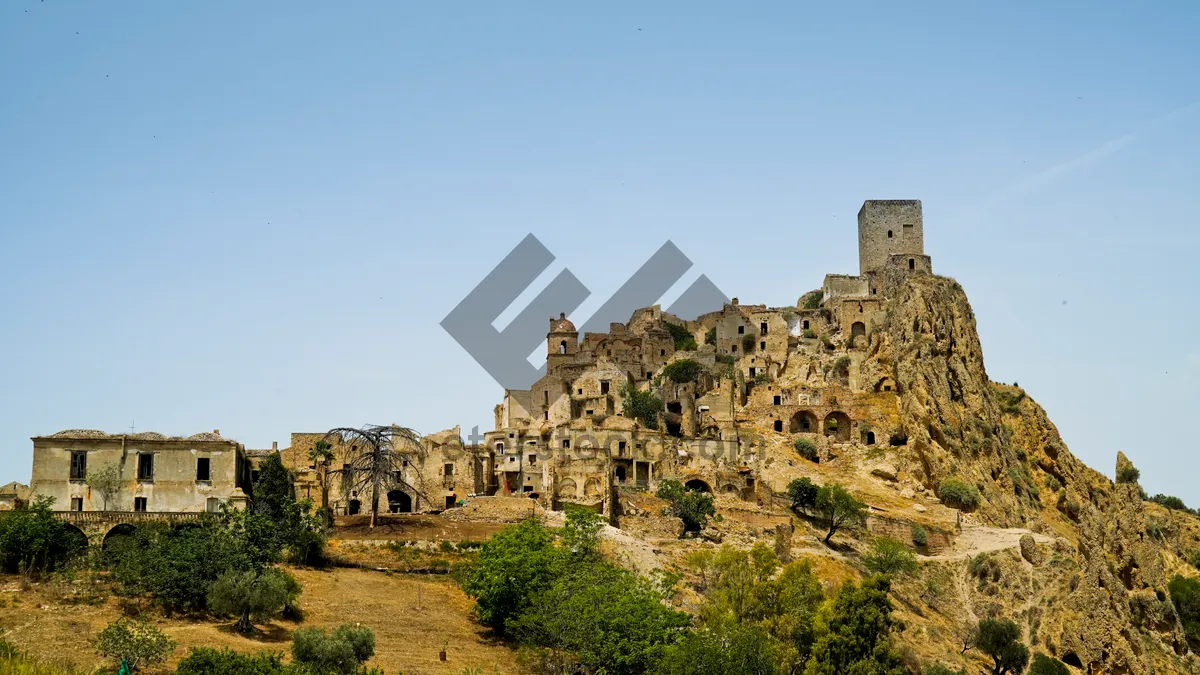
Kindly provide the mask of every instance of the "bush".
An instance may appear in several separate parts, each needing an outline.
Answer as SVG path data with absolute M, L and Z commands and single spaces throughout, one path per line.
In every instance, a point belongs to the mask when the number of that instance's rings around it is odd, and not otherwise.
M 943 481 L 939 485 L 937 493 L 940 500 L 948 505 L 967 511 L 971 511 L 978 507 L 981 499 L 978 489 L 974 486 L 958 479 L 951 478 Z
M 1164 507 L 1172 510 L 1189 511 L 1184 501 L 1177 497 L 1157 494 L 1149 500 Z
M 1070 672 L 1062 661 L 1040 653 L 1035 655 L 1027 675 L 1070 675 Z
M 1014 392 L 995 386 L 994 391 L 999 401 L 1001 411 L 1006 414 L 1013 415 L 1020 413 L 1020 403 L 1025 399 L 1026 395 L 1024 391 L 1020 390 Z
M 135 670 L 141 666 L 164 662 L 175 647 L 175 642 L 151 623 L 143 620 L 133 620 L 126 617 L 121 617 L 107 625 L 98 635 L 96 641 L 97 652 L 113 661 L 118 668 L 123 664 L 128 664 L 131 670 Z
M 1189 562 L 1194 568 L 1200 569 L 1200 550 L 1195 550 L 1189 558 Z
M 480 623 L 508 635 L 508 623 L 528 608 L 533 593 L 549 584 L 553 576 L 553 569 L 558 555 L 550 532 L 537 520 L 532 518 L 498 532 L 482 546 L 477 560 L 463 585 L 464 591 L 475 597 L 476 603 L 474 611 Z
M 1022 673 L 1029 659 L 1028 649 L 1020 641 L 1021 629 L 1012 621 L 1001 619 L 982 619 L 977 626 L 976 647 L 983 653 L 993 659 L 994 664 L 993 671 L 994 675 L 1003 675 L 1007 673 Z
M 703 529 L 707 522 L 707 517 L 715 514 L 712 495 L 706 492 L 688 489 L 675 480 L 667 479 L 660 482 L 656 495 L 661 498 L 671 502 L 672 513 L 683 521 L 686 531 L 694 532 Z
M 844 377 L 849 374 L 849 368 L 852 362 L 851 358 L 847 356 L 842 356 L 834 362 L 831 369 L 834 374 Z
M 263 622 L 279 614 L 285 607 L 293 604 L 300 593 L 300 587 L 297 581 L 285 572 L 276 568 L 269 568 L 260 573 L 253 571 L 230 571 L 223 575 L 211 585 L 208 595 L 208 604 L 211 610 L 218 615 L 239 617 L 235 627 L 240 633 L 251 633 L 255 629 L 251 622 Z
M 695 381 L 705 369 L 701 363 L 691 359 L 683 359 L 674 361 L 663 368 L 661 375 L 669 379 L 673 382 L 682 384 Z
M 1131 464 L 1126 464 L 1121 467 L 1117 474 L 1117 482 L 1125 484 L 1137 482 L 1140 477 L 1140 471 Z
M 914 523 L 911 527 L 911 537 L 913 544 L 919 547 L 924 547 L 928 545 L 928 534 L 926 530 L 923 526 Z
M 704 339 L 704 343 L 710 345 L 716 345 L 716 340 L 717 330 L 715 327 L 708 330 L 705 334 Z
M 819 289 L 805 294 L 801 300 L 801 303 L 804 309 L 816 309 L 820 307 L 823 296 L 823 290 Z
M 791 507 L 795 512 L 803 512 L 815 506 L 819 489 L 808 477 L 801 477 L 790 482 L 787 488 L 787 492 Z
M 670 333 L 674 342 L 674 347 L 676 351 L 693 351 L 697 349 L 697 345 L 693 335 L 686 326 L 672 323 L 664 322 L 665 327 Z
M 712 629 L 688 633 L 677 643 L 667 648 L 651 672 L 657 675 L 724 675 L 738 673 L 752 673 L 756 675 L 773 675 L 778 672 L 776 648 L 767 631 L 757 625 L 735 624 L 719 624 Z
M 1168 585 L 1170 596 L 1180 620 L 1186 638 L 1192 651 L 1200 651 L 1200 581 L 1194 578 L 1185 577 L 1176 574 Z
M 814 330 L 810 329 L 804 329 L 802 332 L 802 337 L 808 339 L 816 339 L 818 336 Z
M 205 647 L 195 647 L 178 665 L 174 675 L 286 675 L 290 669 L 281 661 L 281 655 L 262 652 L 254 654 L 247 654 L 234 651 L 228 648 L 217 649 Z
M 878 574 L 913 574 L 918 568 L 914 552 L 901 542 L 892 538 L 880 537 L 875 540 L 871 551 L 861 556 L 866 567 L 870 572 Z
M 291 651 L 295 662 L 306 672 L 316 675 L 351 675 L 357 671 L 362 663 L 374 656 L 375 642 L 374 632 L 368 627 L 360 625 L 342 624 L 333 629 L 327 636 L 324 630 L 317 628 L 299 628 L 294 631 Z
M 811 440 L 802 437 L 796 439 L 793 444 L 796 451 L 800 456 L 810 461 L 817 462 L 819 458 L 817 447 Z
M 86 549 L 86 542 L 74 528 L 56 519 L 51 511 L 54 501 L 53 497 L 37 496 L 32 504 L 6 512 L 0 520 L 0 572 L 15 573 L 22 570 L 27 574 L 40 574 L 60 568 L 71 558 Z
M 639 421 L 643 426 L 649 429 L 658 429 L 658 413 L 663 410 L 663 402 L 659 397 L 648 391 L 641 391 L 634 386 L 632 382 L 627 382 L 621 391 L 623 409 L 622 416 Z

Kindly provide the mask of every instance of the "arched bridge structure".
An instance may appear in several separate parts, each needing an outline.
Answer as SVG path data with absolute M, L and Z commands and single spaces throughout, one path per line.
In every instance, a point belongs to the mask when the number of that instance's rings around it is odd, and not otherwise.
M 135 526 L 148 523 L 166 523 L 170 525 L 179 525 L 191 523 L 199 523 L 204 517 L 212 515 L 201 512 L 146 512 L 124 511 L 55 511 L 54 517 L 71 525 L 80 530 L 87 539 L 89 546 L 102 546 L 109 533 L 121 526 Z

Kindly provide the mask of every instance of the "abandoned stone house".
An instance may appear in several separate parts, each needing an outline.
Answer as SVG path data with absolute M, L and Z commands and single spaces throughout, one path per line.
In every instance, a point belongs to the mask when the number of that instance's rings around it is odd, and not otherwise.
M 399 449 L 404 455 L 401 465 L 380 495 L 379 511 L 399 513 L 438 511 L 451 507 L 467 496 L 484 492 L 486 478 L 491 472 L 491 459 L 480 447 L 462 443 L 459 427 L 421 437 L 419 444 L 409 449 Z M 290 446 L 279 451 L 283 464 L 294 472 L 297 498 L 309 499 L 318 507 L 324 507 L 322 481 L 328 479 L 328 505 L 336 515 L 353 515 L 370 510 L 371 493 L 361 493 L 351 485 L 342 485 L 349 458 L 360 449 L 347 444 L 338 436 L 329 439 L 334 458 L 328 465 L 310 458 L 310 452 L 327 434 L 321 433 L 292 433 Z
M 33 464 L 30 491 L 53 497 L 55 510 L 88 511 L 191 512 L 218 511 L 223 503 L 242 509 L 246 505 L 251 466 L 242 445 L 221 437 L 217 431 L 201 433 L 186 437 L 169 437 L 153 432 L 130 434 L 110 434 L 95 430 L 64 430 L 51 435 L 33 438 Z M 118 487 L 107 496 L 89 485 L 88 475 L 109 466 L 116 467 L 119 478 Z
M 11 510 L 15 508 L 20 508 L 29 503 L 33 495 L 33 490 L 28 486 L 14 481 L 0 487 L 0 510 Z
M 762 470 L 757 447 L 809 435 L 820 443 L 825 458 L 834 457 L 841 443 L 876 444 L 888 423 L 888 408 L 896 405 L 891 376 L 859 369 L 866 340 L 886 318 L 883 302 L 910 276 L 931 273 L 930 258 L 924 254 L 921 203 L 916 200 L 865 201 L 858 215 L 860 266 L 859 275 L 827 274 L 817 307 L 740 305 L 736 298 L 719 310 L 688 320 L 665 313 L 658 306 L 637 310 L 627 324 L 612 323 L 608 332 L 579 334 L 563 313 L 549 322 L 546 374 L 528 390 L 507 390 L 494 411 L 495 430 L 485 434 L 485 446 L 494 457 L 494 472 L 486 487 L 488 494 L 525 494 L 555 508 L 564 503 L 582 504 L 612 514 L 622 488 L 653 489 L 662 478 L 676 478 L 695 487 L 755 499 Z M 664 404 L 653 429 L 624 415 L 622 389 L 627 386 L 656 394 Z M 695 380 L 676 384 L 661 376 L 664 366 L 684 357 L 707 367 Z M 685 327 L 697 348 L 678 352 L 671 328 Z

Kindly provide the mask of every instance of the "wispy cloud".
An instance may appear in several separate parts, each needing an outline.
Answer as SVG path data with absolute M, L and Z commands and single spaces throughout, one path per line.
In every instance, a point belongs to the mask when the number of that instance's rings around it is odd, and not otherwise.
M 1189 104 L 1156 117 L 1126 134 L 1107 141 L 1091 150 L 1043 170 L 1025 178 L 982 201 L 985 209 L 1003 200 L 1017 195 L 1034 191 L 1052 182 L 1062 176 L 1094 164 L 1132 144 L 1146 134 L 1152 131 L 1200 110 L 1200 99 Z

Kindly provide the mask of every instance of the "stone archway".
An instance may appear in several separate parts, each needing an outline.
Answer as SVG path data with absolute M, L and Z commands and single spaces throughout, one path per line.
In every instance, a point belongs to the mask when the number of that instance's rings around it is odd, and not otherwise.
M 846 441 L 850 440 L 851 428 L 851 420 L 846 414 L 840 411 L 835 411 L 828 414 L 824 420 L 824 432 L 825 436 L 833 438 L 838 441 Z
M 101 538 L 100 544 L 103 550 L 108 551 L 112 547 L 119 547 L 122 543 L 122 539 L 127 540 L 137 535 L 137 529 L 132 523 L 118 523 L 106 531 Z
M 413 510 L 413 504 L 411 496 L 403 490 L 398 489 L 394 489 L 387 492 L 388 513 L 411 513 Z
M 696 478 L 688 481 L 684 485 L 686 489 L 691 490 L 709 493 L 712 493 L 712 490 L 708 483 L 700 479 Z
M 818 430 L 817 418 L 812 412 L 803 410 L 795 413 L 790 420 L 789 433 L 814 433 Z
M 573 499 L 577 499 L 579 495 L 576 482 L 570 478 L 566 478 L 559 482 L 558 487 L 558 494 L 560 498 Z

